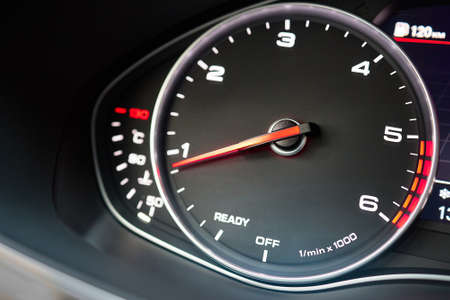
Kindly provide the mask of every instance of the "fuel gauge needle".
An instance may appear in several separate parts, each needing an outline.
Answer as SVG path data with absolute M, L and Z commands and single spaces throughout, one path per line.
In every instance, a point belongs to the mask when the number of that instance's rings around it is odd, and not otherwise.
M 307 133 L 311 131 L 310 123 L 305 123 L 298 125 L 261 135 L 244 140 L 238 143 L 221 148 L 173 163 L 172 166 L 174 168 L 184 167 L 199 163 L 205 161 L 213 159 L 222 157 L 233 154 L 237 152 L 247 150 L 254 147 L 281 140 Z

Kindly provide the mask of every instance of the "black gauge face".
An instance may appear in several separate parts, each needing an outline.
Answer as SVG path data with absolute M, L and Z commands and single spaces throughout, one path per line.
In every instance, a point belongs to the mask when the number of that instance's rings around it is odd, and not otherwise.
M 374 257 L 389 246 L 413 220 L 424 203 L 434 175 L 436 130 L 433 112 L 428 95 L 419 76 L 400 49 L 378 30 L 354 16 L 323 6 L 295 4 L 279 4 L 246 12 L 220 24 L 199 38 L 180 58 L 167 78 L 158 98 L 153 119 L 151 153 L 156 180 L 170 213 L 180 227 L 195 244 L 220 263 L 242 274 L 262 280 L 283 283 L 304 283 L 326 279 L 353 269 Z

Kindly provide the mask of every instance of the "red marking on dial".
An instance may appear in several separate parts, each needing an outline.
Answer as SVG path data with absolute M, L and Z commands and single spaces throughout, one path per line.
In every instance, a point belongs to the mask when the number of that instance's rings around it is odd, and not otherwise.
M 425 188 L 427 181 L 424 179 L 420 179 L 419 188 L 418 186 L 417 192 L 418 194 L 422 194 Z
M 426 156 L 431 157 L 433 154 L 433 142 L 431 141 L 426 141 Z
M 409 218 L 409 215 L 405 213 L 406 214 L 403 214 L 399 221 L 396 224 L 397 228 L 401 228 L 406 222 Z
M 431 161 L 427 160 L 425 160 L 423 171 L 423 175 L 426 176 L 428 176 L 430 172 L 431 166 Z
M 420 198 L 414 197 L 411 203 L 408 208 L 408 211 L 412 213 L 415 209 L 418 203 L 419 199 Z

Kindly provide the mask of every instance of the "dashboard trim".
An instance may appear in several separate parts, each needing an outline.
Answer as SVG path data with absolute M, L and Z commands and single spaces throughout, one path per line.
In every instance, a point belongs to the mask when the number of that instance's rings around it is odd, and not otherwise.
M 125 299 L 104 289 L 88 283 L 85 281 L 68 274 L 38 260 L 24 253 L 5 243 L 5 238 L 3 236 L 0 242 L 0 261 L 1 261 L 10 268 L 25 276 L 31 276 L 42 283 L 43 282 L 52 293 L 60 293 L 65 296 L 70 296 L 82 299 L 109 299 L 114 300 Z M 24 282 L 24 287 L 30 284 L 29 280 L 28 282 Z

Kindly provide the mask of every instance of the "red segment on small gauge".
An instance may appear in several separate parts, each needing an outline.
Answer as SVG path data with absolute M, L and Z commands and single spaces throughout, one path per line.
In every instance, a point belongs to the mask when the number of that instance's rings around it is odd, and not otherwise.
M 136 119 L 147 120 L 149 119 L 150 114 L 149 110 L 136 108 L 130 108 L 129 113 L 130 118 Z
M 115 111 L 115 113 L 121 114 L 125 114 L 127 113 L 127 109 L 122 107 L 116 107 L 114 111 Z

